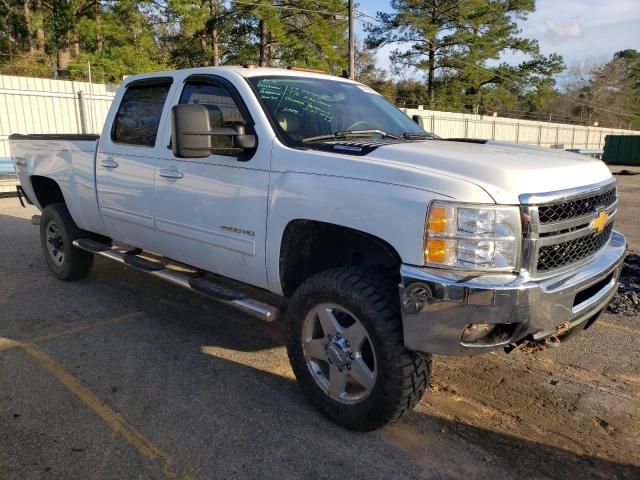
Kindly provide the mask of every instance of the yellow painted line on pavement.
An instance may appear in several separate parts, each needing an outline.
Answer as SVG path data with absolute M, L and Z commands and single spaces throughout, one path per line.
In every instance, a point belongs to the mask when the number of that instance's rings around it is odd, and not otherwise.
M 636 335 L 640 335 L 640 329 L 636 329 L 634 328 L 607 322 L 605 321 L 597 321 L 594 325 L 617 330 Z
M 10 339 L 2 337 L 0 337 L 0 352 L 8 350 L 15 348 L 19 346 L 18 343 Z
M 2 337 L 0 337 L 0 351 L 14 348 L 18 348 L 27 353 L 50 373 L 68 390 L 72 393 L 84 404 L 102 419 L 112 430 L 122 437 L 142 456 L 152 461 L 161 461 L 161 473 L 167 478 L 172 479 L 180 478 L 184 480 L 189 480 L 192 476 L 187 473 L 179 476 L 174 467 L 174 461 L 169 454 L 164 451 L 132 426 L 119 414 L 103 402 L 58 363 L 32 343 L 20 342 Z
M 124 418 L 102 402 L 59 364 L 34 345 L 27 343 L 19 343 L 20 348 L 33 357 L 63 385 L 95 413 L 117 433 L 121 436 L 141 455 L 151 460 L 159 460 L 163 463 L 162 472 L 168 478 L 178 478 L 173 468 L 174 462 L 172 458 L 124 420 Z
M 86 331 L 92 330 L 99 327 L 121 322 L 140 316 L 142 312 L 133 312 L 121 315 L 91 324 L 74 327 L 56 333 L 32 338 L 24 341 L 31 343 L 36 343 L 53 339 Z

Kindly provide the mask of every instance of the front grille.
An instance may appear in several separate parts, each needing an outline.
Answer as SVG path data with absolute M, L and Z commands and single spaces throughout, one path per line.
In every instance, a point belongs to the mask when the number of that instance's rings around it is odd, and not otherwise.
M 539 248 L 537 263 L 537 271 L 542 273 L 564 267 L 580 261 L 589 257 L 604 247 L 611 237 L 613 226 L 610 222 L 601 233 L 593 233 L 571 240 L 553 245 L 544 246 Z
M 556 272 L 569 269 L 574 265 L 588 260 L 605 247 L 612 235 L 614 219 L 617 212 L 617 190 L 614 182 L 599 186 L 586 186 L 582 192 L 575 189 L 565 192 L 555 192 L 538 196 L 540 203 L 530 203 L 523 199 L 522 211 L 525 222 L 523 252 L 523 266 L 533 277 L 550 275 Z M 602 228 L 601 232 L 597 232 L 596 228 Z M 599 224 L 604 220 L 606 225 Z M 608 218 L 600 215 L 606 214 Z
M 547 224 L 584 216 L 594 212 L 598 209 L 604 207 L 608 207 L 614 204 L 617 199 L 616 187 L 613 188 L 603 193 L 584 198 L 547 205 L 538 207 L 539 221 L 542 224 Z

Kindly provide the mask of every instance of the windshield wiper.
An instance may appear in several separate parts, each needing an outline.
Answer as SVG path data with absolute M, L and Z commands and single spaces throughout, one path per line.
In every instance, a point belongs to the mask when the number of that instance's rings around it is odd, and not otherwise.
M 402 138 L 405 139 L 426 139 L 424 140 L 432 139 L 436 139 L 441 138 L 436 135 L 431 133 L 422 133 L 406 132 L 402 134 Z
M 397 135 L 394 135 L 379 129 L 364 129 L 362 130 L 356 130 L 338 131 L 333 134 L 322 135 L 318 136 L 304 138 L 301 142 L 306 143 L 316 141 L 326 140 L 338 138 L 343 138 L 364 136 L 375 135 L 379 135 L 385 138 L 400 139 Z

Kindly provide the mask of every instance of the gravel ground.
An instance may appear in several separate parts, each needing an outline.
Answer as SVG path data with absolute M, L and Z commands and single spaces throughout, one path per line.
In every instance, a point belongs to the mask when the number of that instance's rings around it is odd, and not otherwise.
M 608 311 L 612 313 L 632 316 L 640 314 L 640 255 L 631 251 L 629 251 L 625 258 L 619 284 L 618 291 L 608 307 Z
M 288 366 L 283 325 L 262 323 L 150 277 L 99 258 L 89 278 L 77 283 L 62 283 L 49 276 L 40 252 L 37 230 L 28 220 L 36 209 L 21 209 L 15 198 L 0 200 L 0 479 L 76 479 L 351 478 L 384 479 L 425 478 L 569 478 L 640 479 L 640 314 L 604 314 L 594 326 L 563 345 L 532 356 L 516 351 L 508 355 L 501 352 L 469 358 L 435 356 L 431 387 L 416 409 L 395 425 L 367 434 L 352 433 L 329 423 L 305 402 Z M 617 226 L 635 248 L 640 244 L 640 227 L 636 219 L 640 200 L 640 175 L 619 178 L 621 203 Z

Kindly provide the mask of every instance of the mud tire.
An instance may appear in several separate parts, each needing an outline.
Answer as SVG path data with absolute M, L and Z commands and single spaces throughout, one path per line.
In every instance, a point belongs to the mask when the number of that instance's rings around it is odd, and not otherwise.
M 416 405 L 427 389 L 431 366 L 431 355 L 408 351 L 404 346 L 397 286 L 384 277 L 370 270 L 347 267 L 329 270 L 315 275 L 303 283 L 294 294 L 288 309 L 288 356 L 297 379 L 308 400 L 322 413 L 336 423 L 349 429 L 360 431 L 370 431 L 397 420 Z M 340 305 L 352 312 L 365 327 L 375 351 L 377 375 L 371 394 L 359 403 L 346 405 L 333 399 L 321 388 L 313 377 L 303 353 L 302 329 L 304 320 L 313 307 L 321 303 L 330 303 Z

